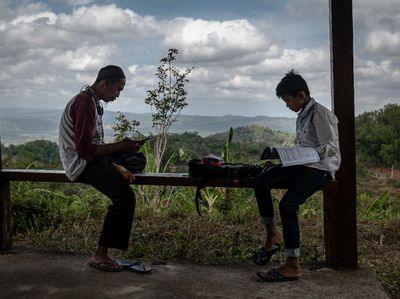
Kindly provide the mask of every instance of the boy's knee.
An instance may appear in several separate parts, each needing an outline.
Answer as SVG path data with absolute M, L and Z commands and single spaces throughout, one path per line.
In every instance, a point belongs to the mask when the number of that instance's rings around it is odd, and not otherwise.
M 288 214 L 297 213 L 298 209 L 298 205 L 295 204 L 286 200 L 282 199 L 279 204 L 279 209 L 281 214 Z
M 130 211 L 135 209 L 135 206 L 136 200 L 134 192 L 132 190 L 125 190 L 125 192 L 121 192 L 121 194 L 117 197 L 119 197 L 118 204 L 125 209 Z M 130 187 L 128 188 L 130 189 Z
M 257 175 L 254 180 L 254 189 L 259 190 L 264 190 L 271 189 L 271 187 L 269 183 L 269 179 L 263 175 L 263 173 Z

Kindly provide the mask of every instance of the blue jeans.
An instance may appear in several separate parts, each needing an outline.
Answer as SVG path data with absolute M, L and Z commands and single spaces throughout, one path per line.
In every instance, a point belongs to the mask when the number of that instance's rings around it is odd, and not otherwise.
M 300 234 L 297 214 L 300 206 L 313 194 L 332 178 L 328 171 L 321 170 L 304 166 L 297 166 L 283 167 L 279 164 L 270 168 L 256 176 L 255 181 L 254 189 L 260 216 L 260 222 L 264 224 L 271 224 L 275 222 L 274 212 L 271 193 L 271 189 L 278 188 L 283 188 L 287 189 L 279 204 L 280 213 L 283 231 L 283 235 L 285 247 L 285 253 L 287 256 L 298 257 L 300 254 Z

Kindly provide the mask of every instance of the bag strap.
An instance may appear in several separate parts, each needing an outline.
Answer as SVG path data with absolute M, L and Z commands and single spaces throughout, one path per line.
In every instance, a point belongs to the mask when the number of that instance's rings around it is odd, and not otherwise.
M 198 213 L 199 216 L 204 216 L 201 214 L 200 207 L 200 202 L 202 201 L 201 190 L 201 189 L 205 187 L 205 184 L 204 179 L 200 179 L 199 177 L 196 189 L 195 197 L 196 209 Z

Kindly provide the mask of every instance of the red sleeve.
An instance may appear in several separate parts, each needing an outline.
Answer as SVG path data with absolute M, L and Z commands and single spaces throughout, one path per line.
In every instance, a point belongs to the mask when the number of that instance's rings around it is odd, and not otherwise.
M 77 96 L 74 102 L 71 107 L 70 113 L 74 124 L 75 146 L 76 151 L 79 158 L 87 160 L 92 160 L 96 149 L 97 145 L 92 143 L 95 126 L 96 117 L 95 114 L 95 106 L 91 97 L 87 93 L 83 92 Z

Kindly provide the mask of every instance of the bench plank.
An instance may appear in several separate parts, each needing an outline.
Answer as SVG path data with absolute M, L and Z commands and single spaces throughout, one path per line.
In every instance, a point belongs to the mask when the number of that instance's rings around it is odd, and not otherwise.
M 64 171 L 60 170 L 43 170 L 21 169 L 2 169 L 0 172 L 1 179 L 5 181 L 22 181 L 45 182 L 64 182 L 69 183 L 71 182 L 66 176 Z M 135 175 L 136 179 L 133 184 L 138 185 L 151 185 L 174 186 L 197 186 L 198 180 L 189 176 L 188 173 L 140 173 Z M 206 185 L 212 187 L 221 187 L 250 188 L 253 186 L 253 178 L 243 178 L 231 180 L 224 178 L 215 178 L 217 179 L 207 180 Z
M 72 183 L 66 176 L 64 170 L 44 170 L 22 169 L 2 169 L 0 172 L 0 177 L 2 181 L 21 181 L 44 182 L 59 182 Z M 136 179 L 133 185 L 148 185 L 171 186 L 197 186 L 199 181 L 195 178 L 189 176 L 188 173 L 140 173 L 135 175 Z M 216 178 L 207 180 L 204 184 L 208 187 L 240 188 L 252 188 L 254 180 L 253 178 L 242 178 L 236 179 Z M 323 190 L 329 193 L 335 192 L 337 188 L 337 181 L 332 181 L 324 186 Z M 282 185 L 278 185 L 273 187 L 276 189 L 287 189 L 287 186 Z
M 0 251 L 10 249 L 12 245 L 11 232 L 11 225 L 10 186 L 10 181 L 54 182 L 72 183 L 66 176 L 64 170 L 44 170 L 22 169 L 0 169 Z M 338 181 L 332 181 L 322 188 L 324 200 L 324 222 L 325 250 L 328 268 L 337 268 L 337 259 L 335 258 L 337 254 L 336 242 L 338 237 L 335 229 L 335 225 L 337 216 L 335 206 L 335 198 L 338 185 Z M 173 186 L 198 186 L 198 180 L 189 176 L 188 173 L 141 173 L 135 175 L 136 179 L 133 185 L 150 185 Z M 233 180 L 229 180 L 225 178 L 215 178 L 217 179 L 207 180 L 205 185 L 211 187 L 217 187 L 252 188 L 254 179 L 250 178 L 242 178 Z M 288 187 L 282 186 L 274 186 L 274 189 L 285 189 Z

